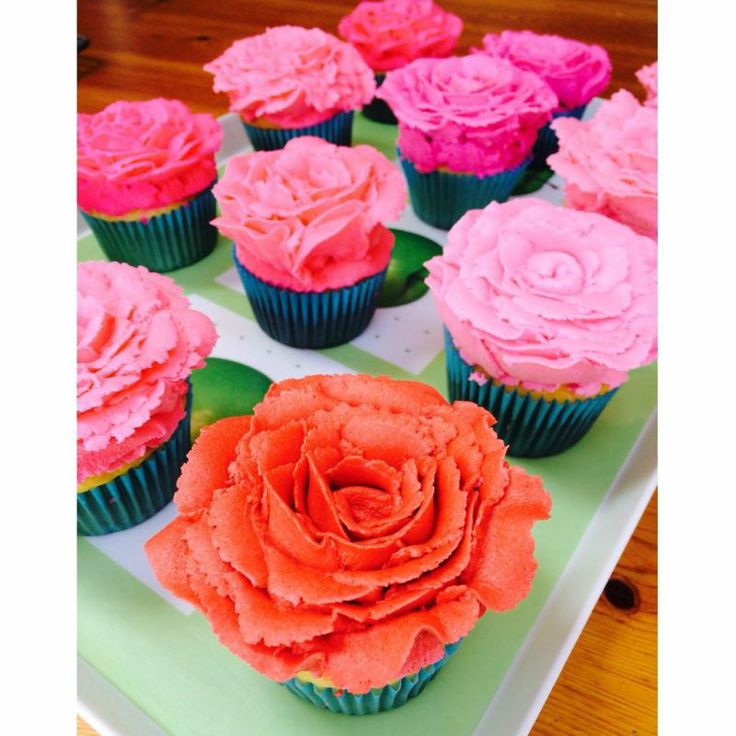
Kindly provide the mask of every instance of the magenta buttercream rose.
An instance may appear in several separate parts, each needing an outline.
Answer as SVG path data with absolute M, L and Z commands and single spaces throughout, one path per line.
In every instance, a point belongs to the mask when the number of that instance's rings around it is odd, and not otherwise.
M 398 145 L 402 156 L 408 158 L 420 172 L 426 173 L 443 167 L 453 172 L 489 176 L 518 166 L 529 156 L 539 128 L 551 119 L 551 113 L 557 106 L 557 97 L 547 84 L 536 75 L 522 70 L 505 60 L 477 54 L 469 56 L 440 59 L 419 59 L 400 69 L 388 73 L 376 95 L 388 103 L 399 121 Z
M 645 106 L 658 108 L 658 64 L 655 60 L 655 62 L 639 69 L 636 73 L 637 78 L 644 88 L 646 93 L 646 99 L 644 103 Z
M 377 1 L 365 0 L 357 5 L 349 14 L 342 18 L 338 26 L 338 32 L 358 50 L 368 65 L 376 72 L 385 72 L 399 68 L 420 57 L 446 57 L 453 51 L 463 28 L 462 20 L 456 15 L 443 9 L 431 0 L 387 0 Z
M 620 386 L 627 378 L 628 372 L 655 360 L 657 351 L 656 285 L 657 251 L 655 242 L 601 215 L 560 208 L 537 198 L 525 198 L 470 211 L 451 229 L 443 254 L 426 263 L 430 276 L 427 280 L 452 339 L 466 363 L 480 367 L 483 373 L 506 385 L 549 392 L 564 387 L 582 398 Z
M 267 29 L 264 33 L 236 41 L 219 57 L 203 68 L 214 75 L 214 91 L 227 93 L 230 101 L 230 110 L 238 113 L 246 123 L 265 123 L 289 129 L 307 127 L 324 121 L 342 112 L 358 109 L 371 100 L 376 89 L 373 73 L 353 46 L 317 28 L 308 29 L 295 26 L 282 26 Z
M 192 309 L 181 289 L 170 278 L 122 263 L 90 261 L 79 264 L 77 287 L 77 475 L 79 483 L 90 477 L 109 472 L 144 456 L 146 452 L 168 440 L 185 413 L 184 399 L 191 370 L 202 366 L 216 339 L 216 332 L 208 317 Z
M 518 31 L 506 30 L 499 34 L 490 33 L 483 36 L 483 48 L 475 51 L 495 57 L 504 58 L 520 68 L 538 75 L 545 80 L 559 98 L 559 111 L 569 110 L 585 105 L 607 87 L 611 78 L 612 68 L 608 53 L 601 46 L 555 35 L 539 34 L 529 31 Z
M 247 269 L 268 284 L 296 291 L 320 292 L 353 284 L 384 269 L 388 263 L 395 236 L 382 223 L 398 218 L 406 202 L 406 188 L 401 174 L 386 157 L 370 146 L 341 147 L 309 135 L 290 140 L 281 150 L 247 154 L 230 160 L 224 175 L 213 190 L 222 214 L 212 222 L 225 235 L 234 240 L 238 259 Z
M 603 102 L 595 116 L 589 120 L 557 119 L 551 124 L 559 139 L 559 152 L 549 157 L 548 162 L 551 168 L 565 179 L 565 200 L 568 207 L 581 210 L 598 212 L 626 224 L 641 234 L 657 238 L 657 109 L 643 106 L 629 91 L 621 90 Z
M 222 142 L 222 129 L 215 118 L 208 114 L 192 113 L 185 104 L 177 100 L 159 98 L 146 101 L 117 101 L 95 114 L 79 114 L 77 120 L 78 204 L 86 212 L 117 216 L 140 210 L 156 210 L 180 203 L 206 189 L 216 178 L 215 153 Z

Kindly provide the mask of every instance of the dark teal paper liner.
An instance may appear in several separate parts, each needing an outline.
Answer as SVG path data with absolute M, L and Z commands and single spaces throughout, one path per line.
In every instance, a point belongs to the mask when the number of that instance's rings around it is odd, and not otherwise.
M 495 175 L 480 177 L 470 174 L 458 174 L 438 170 L 428 173 L 420 173 L 410 161 L 402 157 L 399 150 L 400 161 L 408 184 L 411 203 L 416 215 L 426 223 L 445 230 L 450 229 L 468 210 L 485 208 L 491 201 L 503 202 L 507 200 L 527 168 L 531 159 L 527 159 L 515 168 Z
M 362 114 L 367 118 L 375 122 L 386 124 L 390 124 L 397 125 L 397 120 L 391 109 L 385 101 L 375 96 L 371 102 L 362 109 Z M 385 79 L 385 73 L 375 73 L 376 88 L 380 87 Z
M 487 409 L 498 420 L 493 428 L 497 435 L 509 446 L 508 454 L 517 457 L 543 457 L 561 453 L 578 442 L 588 431 L 614 395 L 617 389 L 589 398 L 572 401 L 551 401 L 518 392 L 489 380 L 482 386 L 469 377 L 475 369 L 463 360 L 445 329 L 445 344 L 448 387 L 450 401 L 460 400 L 471 401 Z
M 257 151 L 265 151 L 282 149 L 290 139 L 302 136 L 315 136 L 337 145 L 350 146 L 352 141 L 352 135 L 353 111 L 340 113 L 325 121 L 308 127 L 291 129 L 271 128 L 261 128 L 241 121 L 253 147 Z
M 546 167 L 546 161 L 549 156 L 558 151 L 558 139 L 556 134 L 550 126 L 549 122 L 538 131 L 537 140 L 532 150 L 532 161 L 529 167 L 533 169 L 538 169 Z M 588 104 L 580 106 L 566 111 L 560 111 L 552 114 L 553 120 L 562 117 L 572 117 L 577 119 L 581 119 Z
M 232 256 L 259 326 L 273 339 L 292 347 L 318 349 L 344 344 L 355 338 L 366 329 L 376 310 L 380 291 L 386 275 L 386 269 L 351 286 L 317 293 L 298 292 L 273 286 L 261 280 L 245 268 L 239 261 L 233 245 Z
M 217 230 L 209 223 L 215 216 L 215 201 L 211 186 L 186 203 L 169 212 L 136 221 L 107 221 L 82 212 L 84 218 L 90 227 L 105 254 L 110 260 L 122 262 L 135 266 L 142 265 L 154 272 L 167 272 L 190 265 L 208 256 L 214 248 L 217 238 Z
M 181 467 L 191 446 L 190 428 L 191 388 L 187 400 L 186 412 L 171 437 L 140 464 L 108 482 L 77 494 L 77 534 L 83 536 L 96 536 L 124 530 L 141 523 L 158 512 L 172 500 Z
M 446 646 L 444 657 L 435 663 L 424 668 L 412 675 L 401 678 L 395 686 L 390 684 L 382 688 L 375 688 L 364 694 L 353 694 L 347 691 L 316 687 L 311 683 L 300 682 L 296 677 L 283 683 L 288 690 L 303 699 L 321 708 L 325 708 L 333 712 L 351 715 L 366 715 L 394 709 L 403 705 L 410 699 L 420 694 L 460 645 L 462 639 L 453 644 Z

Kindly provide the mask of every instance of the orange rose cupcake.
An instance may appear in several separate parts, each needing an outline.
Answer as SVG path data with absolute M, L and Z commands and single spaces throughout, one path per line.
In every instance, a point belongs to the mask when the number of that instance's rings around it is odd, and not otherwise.
M 337 712 L 363 714 L 396 708 L 420 693 L 486 610 L 503 611 L 514 607 L 529 592 L 536 568 L 531 531 L 534 522 L 548 517 L 551 500 L 540 479 L 505 463 L 505 447 L 492 430 L 493 416 L 469 401 L 450 404 L 435 390 L 424 384 L 379 377 L 340 375 L 287 380 L 273 386 L 251 416 L 224 419 L 204 429 L 184 464 L 175 499 L 180 515 L 146 544 L 146 552 L 160 582 L 174 594 L 190 602 L 206 616 L 221 642 L 254 668 L 310 702 Z

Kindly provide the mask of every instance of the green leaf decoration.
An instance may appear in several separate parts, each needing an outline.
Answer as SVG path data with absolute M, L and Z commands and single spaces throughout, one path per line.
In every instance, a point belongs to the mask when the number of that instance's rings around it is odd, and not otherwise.
M 545 166 L 543 169 L 527 169 L 511 195 L 518 196 L 532 193 L 539 190 L 555 173 L 550 168 Z

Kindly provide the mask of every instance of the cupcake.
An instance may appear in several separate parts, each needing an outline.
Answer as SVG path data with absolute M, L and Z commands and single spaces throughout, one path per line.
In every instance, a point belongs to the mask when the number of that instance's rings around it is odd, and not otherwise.
M 338 26 L 338 33 L 355 47 L 374 73 L 377 87 L 383 83 L 386 72 L 397 69 L 421 57 L 441 58 L 452 54 L 463 28 L 462 20 L 456 15 L 444 10 L 431 0 L 363 0 L 347 15 L 342 18 Z M 361 111 L 365 116 L 377 122 L 394 124 L 398 121 L 383 100 L 376 98 Z
M 201 611 L 224 646 L 262 674 L 319 707 L 356 715 L 394 709 L 420 693 L 486 610 L 505 611 L 517 605 L 529 592 L 537 566 L 531 529 L 536 521 L 548 518 L 551 500 L 540 479 L 506 463 L 504 446 L 492 430 L 493 419 L 484 409 L 464 401 L 451 405 L 434 389 L 422 383 L 361 375 L 321 375 L 274 383 L 252 415 L 225 419 L 205 428 L 190 452 L 174 498 L 180 515 L 145 544 L 146 553 L 160 584 Z
M 657 254 L 655 241 L 601 215 L 565 209 L 535 198 L 522 198 L 467 213 L 450 232 L 443 254 L 428 261 L 428 282 L 446 329 L 446 359 L 450 400 L 472 400 L 490 411 L 497 420 L 496 431 L 514 456 L 540 457 L 563 452 L 584 436 L 632 370 L 654 361 L 657 352 L 656 283 Z
M 548 159 L 551 168 L 564 179 L 565 205 L 571 208 L 600 213 L 629 226 L 640 233 L 656 239 L 658 231 L 657 212 L 658 191 L 657 172 L 657 108 L 643 106 L 629 91 L 621 90 L 602 103 L 594 118 L 589 120 L 559 119 L 551 124 L 560 139 L 560 150 Z
M 658 108 L 658 64 L 656 61 L 650 65 L 640 68 L 636 73 L 637 78 L 644 88 L 646 93 L 646 98 L 644 106 Z
M 190 447 L 190 394 L 188 378 L 192 370 L 201 367 L 216 341 L 216 332 L 208 317 L 190 308 L 189 302 L 170 278 L 121 263 L 92 261 L 79 264 L 77 275 L 77 525 L 79 535 L 99 535 L 130 528 L 156 513 L 172 499 L 179 470 Z
M 217 233 L 210 223 L 216 211 L 211 189 L 217 176 L 214 156 L 222 141 L 222 128 L 210 114 L 194 114 L 180 101 L 159 98 L 140 102 L 119 101 L 94 114 L 79 114 L 77 120 L 78 205 L 106 256 L 112 260 L 143 266 L 153 271 L 164 272 L 190 265 L 210 254 L 216 242 Z
M 282 148 L 289 139 L 304 135 L 316 136 L 340 145 L 351 145 L 353 111 L 360 108 L 372 99 L 375 89 L 373 74 L 360 55 L 351 45 L 317 28 L 307 29 L 295 26 L 282 26 L 267 29 L 264 33 L 236 41 L 219 57 L 203 68 L 214 75 L 214 92 L 226 92 L 230 101 L 230 110 L 240 116 L 253 147 L 257 150 L 273 150 Z
M 558 97 L 559 104 L 553 112 L 553 118 L 564 117 L 581 118 L 588 103 L 607 88 L 611 78 L 612 68 L 608 53 L 600 46 L 554 35 L 539 34 L 529 31 L 518 31 L 506 30 L 499 34 L 490 33 L 483 36 L 483 48 L 479 51 L 492 57 L 507 59 L 519 68 L 537 74 L 548 84 Z M 545 167 L 547 157 L 557 150 L 557 138 L 548 124 L 541 128 L 533 150 L 532 169 Z
M 536 75 L 519 69 L 507 61 L 476 54 L 470 56 L 441 59 L 419 59 L 398 70 L 390 72 L 376 94 L 387 102 L 399 120 L 398 153 L 408 184 L 413 209 L 422 221 L 447 230 L 468 210 L 483 207 L 492 201 L 505 201 L 521 178 L 531 159 L 531 153 L 539 128 L 549 121 L 557 103 L 556 95 L 544 81 Z
M 346 343 L 364 331 L 373 316 L 394 243 L 394 234 L 382 223 L 398 218 L 406 203 L 406 188 L 398 169 L 372 146 L 340 147 L 315 137 L 305 136 L 289 141 L 282 150 L 256 152 L 232 158 L 214 192 L 222 213 L 213 222 L 223 235 L 234 240 L 233 257 L 259 326 L 270 336 L 286 345 L 303 348 L 322 348 Z

